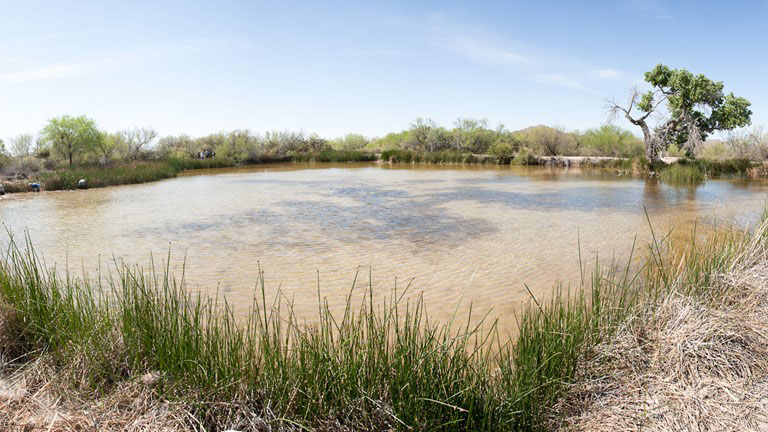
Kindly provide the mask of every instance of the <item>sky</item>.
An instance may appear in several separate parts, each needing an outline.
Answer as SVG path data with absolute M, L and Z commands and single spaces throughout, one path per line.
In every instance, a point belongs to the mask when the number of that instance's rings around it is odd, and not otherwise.
M 753 123 L 768 125 L 768 54 L 768 0 L 710 1 L 613 0 L 588 2 L 448 1 L 192 1 L 36 1 L 0 0 L 0 138 L 39 131 L 48 119 L 65 114 L 90 116 L 106 131 L 141 126 L 155 127 L 161 135 L 186 133 L 195 136 L 226 130 L 247 128 L 255 132 L 292 129 L 331 138 L 355 132 L 374 137 L 406 128 L 418 117 L 430 118 L 447 127 L 458 117 L 484 118 L 513 130 L 537 124 L 557 125 L 575 131 L 598 126 L 608 121 L 606 99 L 626 100 L 633 85 L 643 88 L 643 73 L 659 63 L 691 70 L 725 83 L 727 91 L 752 101 Z M 629 128 L 628 122 L 615 118 L 614 123 Z

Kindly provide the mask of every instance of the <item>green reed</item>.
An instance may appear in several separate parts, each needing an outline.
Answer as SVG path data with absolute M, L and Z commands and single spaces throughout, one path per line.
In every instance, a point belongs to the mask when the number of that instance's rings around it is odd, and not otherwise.
M 258 430 L 254 417 L 277 429 L 434 430 L 542 430 L 558 420 L 550 414 L 592 347 L 607 337 L 638 304 L 676 288 L 694 289 L 729 266 L 748 245 L 742 234 L 716 236 L 712 241 L 697 245 L 694 234 L 685 248 L 672 248 L 667 236 L 654 237 L 647 260 L 639 269 L 618 265 L 583 267 L 580 285 L 571 289 L 558 284 L 551 296 L 531 299 L 518 316 L 518 335 L 503 334 L 493 321 L 471 315 L 439 324 L 429 319 L 422 296 L 411 296 L 409 287 L 392 287 L 387 301 L 376 303 L 370 277 L 362 287 L 356 280 L 351 284 L 343 312 L 334 314 L 318 288 L 318 313 L 310 325 L 294 314 L 291 303 L 279 294 L 269 297 L 261 274 L 248 317 L 238 320 L 224 297 L 189 294 L 171 275 L 169 267 L 155 272 L 117 264 L 113 277 L 102 277 L 94 284 L 44 267 L 28 241 L 21 247 L 11 240 L 0 262 L 1 340 L 13 341 L 0 348 L 1 354 L 24 361 L 50 358 L 57 370 L 70 371 L 71 387 L 86 394 L 107 391 L 121 382 L 152 372 L 160 375 L 159 396 L 184 404 L 195 419 L 190 428 Z

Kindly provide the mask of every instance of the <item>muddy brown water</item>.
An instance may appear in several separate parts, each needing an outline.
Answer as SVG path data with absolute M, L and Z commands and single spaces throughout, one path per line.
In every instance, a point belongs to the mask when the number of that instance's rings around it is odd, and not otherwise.
M 369 273 L 378 299 L 388 296 L 396 281 L 401 290 L 412 278 L 411 294 L 423 293 L 431 318 L 448 321 L 458 306 L 460 317 L 472 303 L 474 314 L 489 312 L 506 329 L 514 328 L 514 313 L 529 296 L 525 284 L 538 296 L 546 296 L 557 279 L 576 285 L 579 279 L 579 257 L 627 260 L 635 235 L 641 247 L 650 240 L 645 208 L 657 230 L 686 234 L 695 223 L 700 229 L 731 224 L 746 226 L 755 222 L 766 203 L 768 183 L 720 180 L 693 186 L 669 186 L 653 180 L 623 178 L 601 171 L 536 167 L 429 166 L 380 166 L 372 164 L 289 164 L 195 172 L 155 183 L 78 191 L 47 192 L 7 196 L 0 203 L 0 221 L 19 238 L 27 229 L 35 247 L 48 265 L 93 277 L 101 269 L 103 275 L 115 259 L 148 267 L 153 253 L 155 266 L 161 269 L 170 250 L 172 271 L 180 277 L 183 263 L 187 290 L 224 293 L 238 314 L 248 313 L 260 267 L 265 273 L 267 296 L 272 296 L 279 290 L 293 302 L 297 316 L 310 321 L 316 316 L 318 271 L 321 293 L 337 311 L 342 307 L 358 267 L 362 270 L 354 293 L 360 294 L 368 289 Z

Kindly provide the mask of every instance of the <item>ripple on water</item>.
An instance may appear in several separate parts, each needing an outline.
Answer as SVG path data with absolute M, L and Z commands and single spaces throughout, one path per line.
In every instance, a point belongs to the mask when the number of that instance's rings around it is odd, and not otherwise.
M 188 289 L 224 292 L 240 314 L 248 310 L 260 268 L 266 272 L 266 282 L 271 294 L 281 285 L 287 298 L 293 298 L 297 313 L 310 319 L 316 314 L 316 284 L 319 270 L 322 291 L 333 307 L 341 308 L 359 266 L 358 295 L 366 289 L 369 272 L 382 299 L 397 280 L 401 288 L 413 277 L 412 293 L 424 292 L 431 316 L 447 320 L 461 302 L 460 313 L 473 303 L 473 309 L 501 319 L 502 326 L 512 327 L 514 320 L 512 313 L 528 296 L 524 282 L 539 296 L 549 291 L 556 277 L 576 284 L 579 274 L 577 242 L 583 255 L 626 258 L 636 233 L 641 244 L 649 238 L 644 208 L 661 227 L 678 226 L 682 231 L 695 221 L 705 225 L 720 221 L 753 222 L 766 203 L 766 185 L 757 182 L 711 181 L 696 187 L 675 187 L 650 181 L 591 175 L 573 171 L 526 167 L 485 168 L 385 167 L 292 164 L 288 166 L 246 168 L 186 176 L 156 183 L 73 192 L 56 192 L 17 196 L 0 202 L 0 219 L 18 235 L 27 227 L 37 248 L 49 262 L 92 273 L 112 257 L 148 266 L 150 251 L 156 253 L 155 265 L 163 261 L 170 247 L 174 272 L 180 273 L 185 259 Z

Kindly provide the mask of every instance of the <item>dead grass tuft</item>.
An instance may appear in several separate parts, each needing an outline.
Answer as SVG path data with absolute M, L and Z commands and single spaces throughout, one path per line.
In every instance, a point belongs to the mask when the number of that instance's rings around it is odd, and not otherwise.
M 65 398 L 67 392 L 57 385 L 61 380 L 43 359 L 15 368 L 7 364 L 2 365 L 6 372 L 0 379 L 0 430 L 26 432 L 89 432 L 93 431 L 160 432 L 173 432 L 190 430 L 184 410 L 159 400 L 156 396 L 151 386 L 139 379 L 122 382 L 108 394 L 94 398 L 81 398 L 74 392 Z
M 657 303 L 648 305 L 626 321 L 610 340 L 597 346 L 582 362 L 578 378 L 557 410 L 562 419 L 555 427 L 570 430 L 610 431 L 619 430 L 731 431 L 768 430 L 768 298 L 768 257 L 763 242 L 758 238 L 746 254 L 738 258 L 730 270 L 713 278 L 712 285 L 691 295 L 674 291 Z

